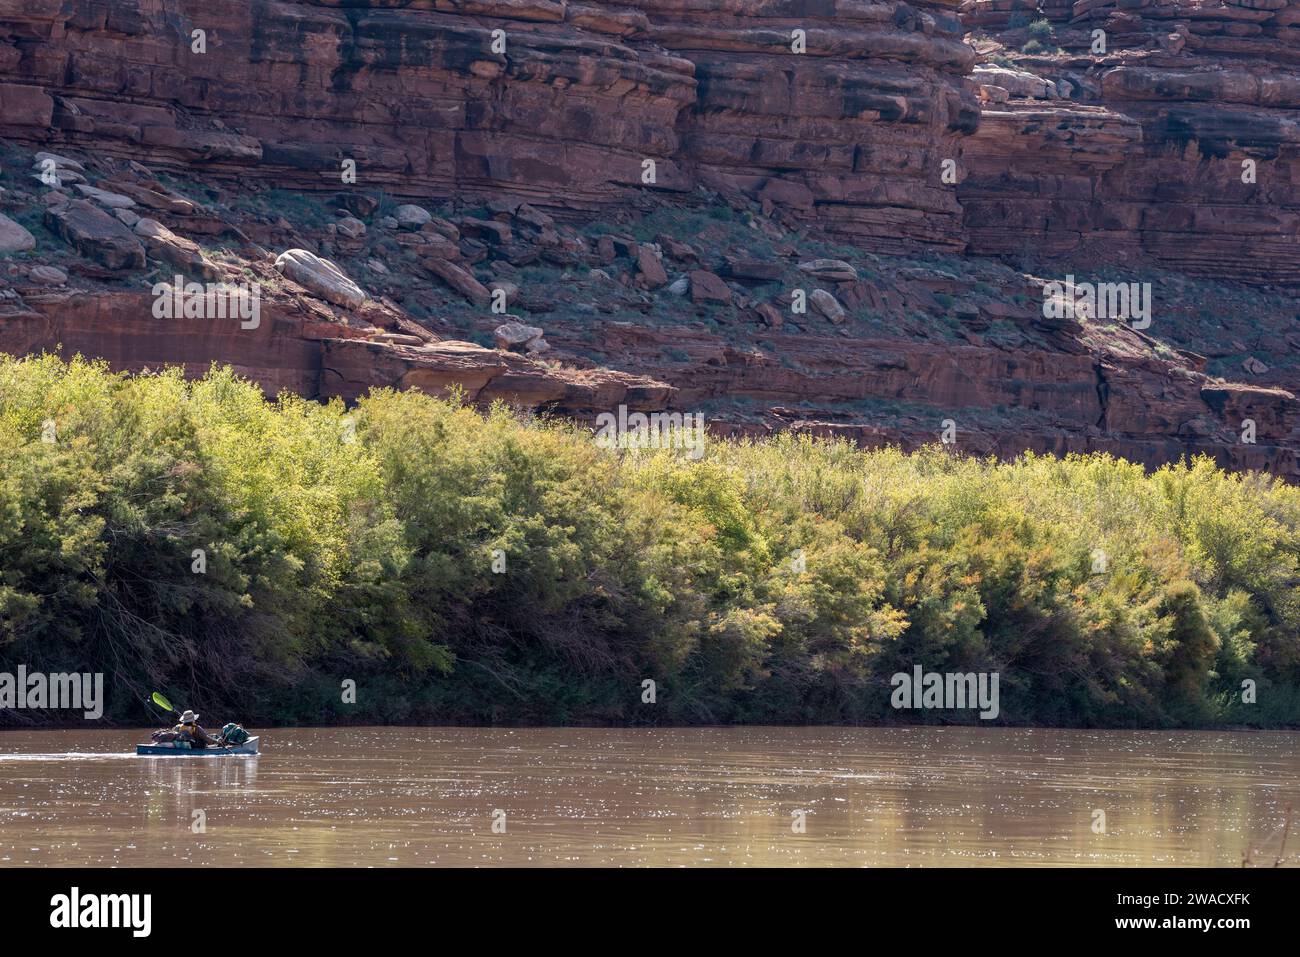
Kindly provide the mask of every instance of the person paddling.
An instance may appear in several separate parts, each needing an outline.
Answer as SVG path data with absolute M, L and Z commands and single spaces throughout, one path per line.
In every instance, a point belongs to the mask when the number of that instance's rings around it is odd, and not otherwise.
M 186 710 L 181 716 L 180 722 L 172 729 L 179 735 L 188 735 L 194 746 L 198 748 L 203 748 L 220 745 L 219 741 L 208 734 L 198 723 L 200 716 L 191 710 Z

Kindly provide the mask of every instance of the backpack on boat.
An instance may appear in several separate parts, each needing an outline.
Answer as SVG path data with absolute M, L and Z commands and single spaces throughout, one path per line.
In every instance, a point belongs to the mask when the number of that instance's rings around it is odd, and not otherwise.
M 222 740 L 233 745 L 240 745 L 246 742 L 249 738 L 249 733 L 238 724 L 234 723 L 228 723 L 222 728 L 221 735 Z

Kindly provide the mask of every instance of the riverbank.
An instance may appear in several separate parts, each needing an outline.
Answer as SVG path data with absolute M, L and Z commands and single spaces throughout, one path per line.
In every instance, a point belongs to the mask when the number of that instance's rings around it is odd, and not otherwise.
M 178 370 L 131 377 L 51 357 L 0 362 L 0 668 L 104 675 L 107 721 L 147 722 L 150 690 L 253 725 L 365 723 L 536 725 L 874 724 L 897 720 L 893 676 L 923 671 L 998 684 L 997 722 L 1049 726 L 1293 725 L 1300 715 L 1300 490 L 1265 476 L 1224 473 L 1206 459 L 1149 473 L 1105 455 L 978 461 L 941 446 L 911 454 L 788 435 L 750 443 L 709 438 L 700 449 L 607 448 L 579 426 L 410 393 L 377 392 L 352 408 L 285 397 L 274 403 L 226 369 L 189 382 Z M 981 719 L 939 697 L 908 717 L 975 724 Z

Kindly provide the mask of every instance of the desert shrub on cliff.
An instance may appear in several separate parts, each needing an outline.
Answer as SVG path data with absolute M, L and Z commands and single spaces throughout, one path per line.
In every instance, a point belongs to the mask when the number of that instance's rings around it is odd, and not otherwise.
M 284 396 L 273 402 L 226 369 L 189 382 L 178 371 L 118 376 L 99 364 L 48 356 L 0 362 L 0 670 L 105 671 L 110 717 L 138 722 L 150 687 L 252 721 L 897 721 L 889 703 L 890 675 L 902 671 L 993 671 L 1001 676 L 1001 721 L 1069 724 L 1290 723 L 1300 720 L 1300 491 L 1264 476 L 1224 474 L 1205 459 L 1153 472 L 1105 456 L 979 461 L 932 449 L 910 455 L 787 434 L 759 442 L 712 441 L 699 462 L 671 450 L 602 450 L 583 427 L 409 392 L 376 391 L 351 409 Z M 908 720 L 975 720 L 952 712 L 906 712 Z M 362 690 L 355 705 L 341 703 L 339 684 L 350 677 Z M 644 679 L 657 682 L 655 706 L 642 704 Z M 1242 700 L 1243 681 L 1255 683 L 1257 702 Z

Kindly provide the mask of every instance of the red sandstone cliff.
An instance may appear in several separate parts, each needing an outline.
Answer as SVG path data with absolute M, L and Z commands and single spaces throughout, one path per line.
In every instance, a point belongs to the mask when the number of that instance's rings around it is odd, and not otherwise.
M 1024 0 L 964 0 L 963 17 L 977 32 L 971 39 L 987 56 L 974 75 L 986 91 L 980 130 L 964 144 L 968 175 L 959 192 L 974 253 L 1018 254 L 1027 247 L 1059 255 L 1148 261 L 1196 275 L 1300 284 L 1300 4 L 1290 0 L 1079 0 L 1036 7 Z M 1052 22 L 1055 37 L 1023 54 L 1030 17 Z M 994 50 L 1009 68 L 988 62 Z
M 350 399 L 372 385 L 464 388 L 469 396 L 585 415 L 617 405 L 705 409 L 717 429 L 749 433 L 789 427 L 913 445 L 936 440 L 945 420 L 956 422 L 961 447 L 978 452 L 1106 450 L 1151 463 L 1205 451 L 1226 465 L 1300 475 L 1300 372 L 1289 357 L 1300 345 L 1296 306 L 1282 285 L 1298 278 L 1295 2 L 1251 0 L 1254 6 L 1049 4 L 1042 12 L 1015 0 L 955 4 L 817 0 L 414 0 L 410 2 L 214 0 L 0 0 L 0 208 L 37 246 L 0 255 L 0 349 L 18 353 L 61 345 L 130 368 L 227 362 L 268 387 Z M 148 288 L 178 272 L 197 279 L 260 282 L 269 291 L 262 324 L 250 331 L 224 320 L 155 320 Z M 1155 316 L 1145 332 L 1111 320 L 1045 318 L 1044 281 L 1096 276 L 1154 282 Z M 1015 16 L 1052 18 L 1061 52 L 1020 53 L 1028 35 Z M 277 255 L 290 248 L 330 258 L 342 278 L 304 278 Z M 69 159 L 53 185 L 33 177 L 38 149 Z M 493 332 L 505 319 L 487 306 L 500 289 L 524 334 Z M 1107 30 L 1107 53 L 1088 53 L 1095 24 Z M 814 296 L 807 313 L 791 308 L 794 289 Z M 1256 183 L 1241 183 L 1242 159 L 1256 160 Z M 944 181 L 944 160 L 956 161 L 958 183 Z M 347 160 L 356 161 L 356 183 L 341 178 Z

